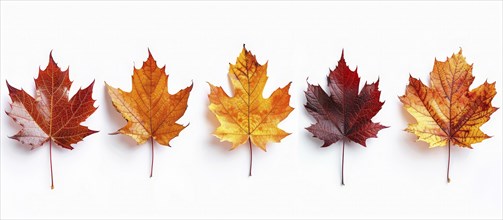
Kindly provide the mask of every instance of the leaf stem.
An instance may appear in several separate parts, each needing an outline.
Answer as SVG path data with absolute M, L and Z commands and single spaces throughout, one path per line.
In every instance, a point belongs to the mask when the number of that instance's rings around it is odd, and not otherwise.
M 249 176 L 252 176 L 252 170 L 253 156 L 252 145 L 250 137 L 248 138 L 250 153 L 250 159 L 249 172 Z
M 450 171 L 450 166 L 451 150 L 451 143 L 449 138 L 448 143 L 448 160 L 447 175 L 447 182 L 450 183 L 450 179 L 449 175 Z
M 344 157 L 345 145 L 345 141 L 343 141 L 342 152 L 342 160 L 341 175 L 341 185 L 345 186 L 343 185 L 345 185 L 344 182 Z
M 153 174 L 154 158 L 154 142 L 153 137 L 150 138 L 151 144 L 151 169 L 150 178 L 152 178 Z
M 50 158 L 50 163 L 51 179 L 51 188 L 53 191 L 54 187 L 53 172 L 52 161 L 52 140 L 53 139 L 49 138 L 49 144 L 50 150 L 49 148 Z

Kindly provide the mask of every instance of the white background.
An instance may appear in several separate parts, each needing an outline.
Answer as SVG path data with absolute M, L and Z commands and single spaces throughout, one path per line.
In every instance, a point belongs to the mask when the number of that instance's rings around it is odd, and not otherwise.
M 475 87 L 487 80 L 496 83 L 498 92 L 492 105 L 502 107 L 502 2 L 278 2 L 59 2 L 1 2 L 1 110 L 7 110 L 9 101 L 5 80 L 32 93 L 39 66 L 45 70 L 51 49 L 56 62 L 64 69 L 70 66 L 70 77 L 74 82 L 71 93 L 95 80 L 94 97 L 99 108 L 84 124 L 100 132 L 75 145 L 73 151 L 55 148 L 53 154 L 56 189 L 50 190 L 49 151 L 47 144 L 33 151 L 8 137 L 21 129 L 5 114 L 1 113 L 1 218 L 262 218 L 502 218 L 502 111 L 498 110 L 482 128 L 491 138 L 473 146 L 473 150 L 452 148 L 451 184 L 446 184 L 447 147 L 428 149 L 426 143 L 416 141 L 416 137 L 403 131 L 408 122 L 414 121 L 403 109 L 397 97 L 405 92 L 409 74 L 427 81 L 435 58 L 443 61 L 461 48 L 469 63 L 474 63 Z M 221 143 L 211 133 L 219 123 L 207 108 L 208 81 L 230 90 L 227 74 L 229 61 L 234 63 L 244 42 L 262 64 L 269 60 L 268 81 L 264 93 L 265 98 L 275 89 L 292 81 L 291 104 L 295 109 L 279 126 L 292 134 L 277 144 L 268 144 L 268 153 L 254 148 L 254 177 L 247 177 L 249 153 L 247 145 L 229 152 L 230 143 Z M 352 143 L 346 150 L 346 186 L 340 186 L 341 143 L 321 150 L 321 141 L 313 138 L 304 128 L 315 122 L 304 110 L 306 82 L 325 85 L 329 68 L 334 69 L 344 47 L 347 64 L 353 69 L 357 66 L 363 82 L 380 79 L 381 99 L 387 102 L 374 120 L 390 127 L 379 132 L 377 139 L 368 139 L 367 149 Z M 172 93 L 194 82 L 187 112 L 178 122 L 189 125 L 172 143 L 172 149 L 155 144 L 156 159 L 153 178 L 148 178 L 151 152 L 148 142 L 140 146 L 127 136 L 108 136 L 126 123 L 115 110 L 105 92 L 104 82 L 130 91 L 133 66 L 140 68 L 147 55 L 148 47 L 160 66 L 165 65 L 170 76 L 169 89 Z

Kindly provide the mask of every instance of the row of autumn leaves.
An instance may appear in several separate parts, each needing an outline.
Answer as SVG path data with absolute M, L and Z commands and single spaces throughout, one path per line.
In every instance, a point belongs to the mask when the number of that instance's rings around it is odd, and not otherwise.
M 470 91 L 469 88 L 473 81 L 472 65 L 467 64 L 460 49 L 459 54 L 454 54 L 444 62 L 435 60 L 433 70 L 430 74 L 430 88 L 410 75 L 405 94 L 399 97 L 406 110 L 416 119 L 416 123 L 409 124 L 406 130 L 416 135 L 419 140 L 429 143 L 430 147 L 449 146 L 447 181 L 449 181 L 450 145 L 471 148 L 471 144 L 480 142 L 489 137 L 480 130 L 480 126 L 489 120 L 490 115 L 498 109 L 492 106 L 491 102 L 496 93 L 495 83 L 485 83 Z M 222 88 L 210 84 L 209 109 L 215 114 L 220 124 L 213 134 L 222 141 L 232 142 L 231 150 L 248 142 L 250 149 L 250 166 L 249 175 L 252 176 L 252 143 L 265 151 L 267 142 L 279 142 L 289 134 L 276 126 L 294 109 L 289 106 L 290 97 L 288 93 L 290 84 L 273 92 L 269 98 L 263 98 L 262 94 L 267 78 L 267 64 L 260 65 L 253 54 L 244 47 L 235 64 L 231 64 L 228 75 L 232 84 L 234 97 L 229 96 Z M 69 78 L 68 69 L 62 72 L 51 56 L 46 70 L 39 70 L 39 76 L 35 79 L 36 93 L 34 98 L 22 90 L 16 89 L 7 82 L 9 93 L 12 100 L 11 108 L 6 113 L 23 128 L 11 137 L 34 148 L 48 141 L 50 146 L 51 188 L 54 188 L 52 164 L 52 141 L 66 149 L 73 149 L 71 145 L 80 141 L 85 137 L 97 132 L 81 125 L 96 109 L 93 105 L 92 92 L 94 82 L 86 88 L 78 90 L 70 100 L 68 92 L 72 83 Z M 370 120 L 380 111 L 384 102 L 380 101 L 379 81 L 364 85 L 361 91 L 358 91 L 360 80 L 356 70 L 352 71 L 347 65 L 343 54 L 335 69 L 331 70 L 327 78 L 329 95 L 318 85 L 308 85 L 305 108 L 317 121 L 306 129 L 316 137 L 324 141 L 322 148 L 342 140 L 342 173 L 341 181 L 344 185 L 344 152 L 345 142 L 352 141 L 366 147 L 367 138 L 377 137 L 378 131 L 387 127 Z M 150 139 L 152 150 L 152 162 L 150 176 L 152 176 L 154 156 L 154 140 L 163 145 L 169 146 L 170 140 L 176 137 L 186 127 L 175 122 L 184 115 L 192 85 L 174 94 L 168 94 L 166 68 L 159 68 L 149 50 L 149 56 L 140 69 L 134 69 L 132 91 L 128 92 L 106 85 L 114 106 L 127 121 L 127 125 L 114 133 L 131 136 L 139 145 Z

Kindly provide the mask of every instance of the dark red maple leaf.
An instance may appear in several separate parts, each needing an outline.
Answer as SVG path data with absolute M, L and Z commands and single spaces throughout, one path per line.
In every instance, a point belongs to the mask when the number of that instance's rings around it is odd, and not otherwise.
M 74 148 L 71 145 L 81 141 L 84 137 L 97 132 L 89 129 L 85 126 L 79 124 L 86 120 L 96 109 L 93 105 L 95 100 L 92 99 L 92 92 L 94 81 L 86 89 L 79 89 L 73 97 L 69 99 L 69 91 L 72 84 L 69 78 L 69 70 L 61 71 L 53 59 L 51 51 L 48 67 L 44 70 L 39 70 L 38 78 L 35 79 L 36 91 L 34 98 L 23 90 L 12 87 L 7 81 L 7 85 L 12 102 L 10 110 L 5 112 L 23 128 L 16 134 L 10 137 L 23 143 L 31 146 L 31 150 L 42 145 L 49 140 L 50 154 L 51 182 L 51 188 L 54 188 L 52 166 L 52 141 L 64 148 L 71 150 Z
M 312 85 L 308 83 L 308 90 L 305 92 L 307 101 L 305 107 L 309 113 L 316 119 L 316 123 L 307 128 L 314 136 L 324 141 L 322 147 L 326 147 L 341 140 L 343 141 L 342 154 L 342 161 L 341 182 L 344 186 L 344 154 L 345 142 L 352 141 L 366 147 L 366 140 L 372 137 L 376 137 L 379 130 L 388 127 L 371 121 L 371 120 L 379 111 L 384 103 L 379 101 L 380 95 L 378 88 L 379 80 L 371 84 L 365 84 L 360 93 L 358 91 L 360 79 L 358 75 L 357 70 L 351 71 L 345 62 L 343 50 L 339 63 L 333 71 L 331 70 L 327 77 L 330 96 L 318 85 Z

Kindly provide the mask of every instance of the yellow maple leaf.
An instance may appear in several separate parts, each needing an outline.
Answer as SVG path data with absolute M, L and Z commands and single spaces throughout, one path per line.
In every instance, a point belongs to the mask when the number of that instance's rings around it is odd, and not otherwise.
M 451 145 L 456 145 L 461 147 L 472 148 L 471 144 L 478 143 L 490 137 L 482 132 L 480 128 L 498 108 L 492 106 L 491 102 L 496 93 L 495 84 L 486 82 L 471 91 L 468 89 L 475 79 L 472 73 L 473 65 L 468 64 L 462 54 L 462 49 L 458 54 L 454 54 L 444 62 L 435 60 L 433 70 L 430 74 L 430 81 L 431 87 L 424 85 L 421 81 L 410 76 L 405 95 L 399 97 L 406 110 L 416 119 L 417 123 L 409 124 L 405 131 L 415 134 L 419 140 L 429 143 L 430 148 L 441 146 L 449 146 L 449 152 L 448 164 L 450 164 L 450 149 Z M 449 169 L 448 167 L 447 178 L 449 182 Z
M 185 88 L 174 94 L 169 94 L 167 85 L 168 81 L 168 76 L 165 72 L 165 66 L 160 69 L 157 65 L 149 50 L 149 56 L 140 69 L 134 69 L 134 73 L 132 77 L 132 91 L 128 92 L 114 88 L 106 84 L 107 89 L 113 104 L 117 111 L 127 120 L 127 125 L 115 132 L 130 136 L 139 144 L 145 143 L 150 137 L 152 144 L 152 165 L 153 163 L 153 139 L 162 145 L 170 146 L 170 140 L 177 136 L 186 127 L 175 122 L 183 116 L 186 110 L 189 94 L 192 89 L 193 85 Z
M 216 116 L 221 125 L 215 130 L 214 135 L 222 141 L 227 141 L 232 143 L 231 151 L 248 140 L 250 144 L 251 151 L 251 142 L 266 152 L 266 142 L 278 142 L 289 134 L 276 126 L 289 115 L 293 108 L 289 106 L 290 95 L 288 93 L 291 82 L 286 86 L 278 89 L 273 92 L 269 98 L 264 98 L 262 95 L 267 79 L 267 64 L 261 65 L 257 62 L 256 57 L 243 46 L 242 52 L 236 60 L 236 64 L 230 64 L 228 75 L 232 84 L 234 96 L 230 97 L 221 87 L 217 87 L 209 83 L 211 90 L 209 97 L 210 103 L 209 108 Z

